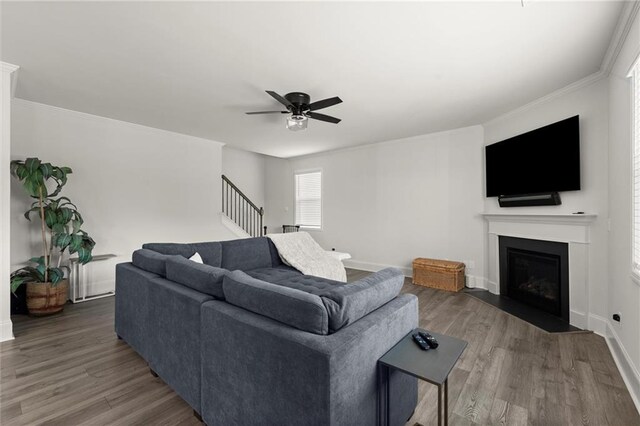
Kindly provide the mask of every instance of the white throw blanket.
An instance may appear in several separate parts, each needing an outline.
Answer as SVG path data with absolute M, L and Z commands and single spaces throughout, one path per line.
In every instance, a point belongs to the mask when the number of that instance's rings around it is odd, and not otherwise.
M 293 233 L 273 234 L 267 235 L 273 242 L 276 247 L 283 262 L 295 268 L 306 275 L 310 275 L 338 281 L 346 282 L 346 271 L 341 261 L 331 256 L 315 242 L 311 236 L 306 232 L 291 232 Z

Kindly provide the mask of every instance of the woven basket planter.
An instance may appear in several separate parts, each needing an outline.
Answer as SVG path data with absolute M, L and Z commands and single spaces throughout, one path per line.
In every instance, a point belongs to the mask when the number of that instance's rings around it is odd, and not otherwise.
M 68 299 L 68 280 L 65 279 L 54 285 L 50 283 L 27 283 L 26 294 L 26 300 L 29 314 L 35 316 L 44 316 L 54 314 L 62 311 Z

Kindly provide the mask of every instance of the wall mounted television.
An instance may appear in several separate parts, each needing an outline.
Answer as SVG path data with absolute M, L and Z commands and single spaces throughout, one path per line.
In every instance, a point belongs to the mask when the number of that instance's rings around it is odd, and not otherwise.
M 485 147 L 486 197 L 537 194 L 580 190 L 580 152 L 579 115 L 566 119 Z

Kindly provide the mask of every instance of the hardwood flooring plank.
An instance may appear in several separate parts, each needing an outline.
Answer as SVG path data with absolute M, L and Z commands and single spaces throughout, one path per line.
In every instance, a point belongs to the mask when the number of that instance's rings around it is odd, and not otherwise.
M 126 399 L 114 399 L 115 393 L 111 393 L 106 399 L 111 409 L 88 420 L 88 424 L 132 424 L 132 416 L 140 415 L 144 417 L 145 415 L 151 416 L 153 412 L 150 408 L 160 400 L 164 401 L 170 398 L 178 396 L 167 385 L 163 383 L 157 378 L 152 378 L 150 374 L 150 379 L 143 381 L 146 386 L 144 392 L 137 392 L 135 395 L 127 390 L 124 394 L 128 395 Z M 184 402 L 180 399 L 183 404 Z
M 583 414 L 582 415 L 583 421 L 591 425 L 600 425 L 608 423 L 605 412 L 600 405 L 601 401 L 596 382 L 591 366 L 587 362 L 581 361 L 576 361 L 576 366 L 580 399 Z
M 510 426 L 519 426 L 528 424 L 528 410 L 522 407 L 508 403 L 508 402 L 496 398 L 493 402 L 489 419 L 488 424 Z
M 618 424 L 623 419 L 632 419 L 637 418 L 637 413 L 633 402 L 629 393 L 626 389 L 622 389 L 616 386 L 603 385 L 597 387 L 598 394 L 601 401 L 603 402 L 596 405 L 596 407 L 602 407 L 608 424 Z
M 67 393 L 50 398 L 44 405 L 35 405 L 31 411 L 25 411 L 23 406 L 24 414 L 18 418 L 22 422 L 28 424 L 49 420 L 72 409 L 81 409 L 104 397 L 108 394 L 115 392 L 120 392 L 137 383 L 148 379 L 147 374 L 141 372 L 139 377 L 117 377 L 112 380 L 85 387 L 80 391 L 74 389 Z
M 50 392 L 55 389 L 78 380 L 89 376 L 81 369 L 71 369 L 67 371 L 63 371 L 61 375 L 56 375 L 46 379 L 15 390 L 5 396 L 0 397 L 0 404 L 10 404 L 16 402 L 20 402 L 27 399 Z
M 93 420 L 102 413 L 107 412 L 111 408 L 104 398 L 96 400 L 90 404 L 79 409 L 73 410 L 44 422 L 40 423 L 41 425 L 52 426 L 61 426 L 78 425 L 85 421 L 93 422 L 93 426 L 99 424 Z
M 130 410 L 127 414 L 121 416 L 114 422 L 109 424 L 118 425 L 146 425 L 155 424 L 149 420 L 155 417 L 155 412 L 159 410 L 172 399 L 176 399 L 176 395 L 170 388 L 166 387 L 160 395 L 152 400 L 149 400 L 145 405 L 137 407 L 137 409 Z
M 495 347 L 492 351 L 485 356 L 477 359 L 475 364 L 471 371 L 457 400 L 453 412 L 461 416 L 469 419 L 475 423 L 482 423 L 488 421 L 495 394 L 498 389 L 498 385 L 507 352 L 501 348 Z
M 22 415 L 21 407 L 19 402 L 15 402 L 7 403 L 3 401 L 0 404 L 1 409 L 0 416 L 0 424 L 5 424 L 9 422 L 9 421 Z
M 150 425 L 159 426 L 170 426 L 180 424 L 198 426 L 202 426 L 202 423 L 195 417 L 191 408 L 185 404 L 179 396 L 174 394 L 172 398 L 167 401 L 160 407 L 152 413 L 146 413 L 133 423 L 142 426 Z

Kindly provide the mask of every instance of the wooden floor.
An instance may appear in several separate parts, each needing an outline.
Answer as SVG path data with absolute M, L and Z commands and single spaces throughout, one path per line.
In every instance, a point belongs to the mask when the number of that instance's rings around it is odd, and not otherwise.
M 418 295 L 420 302 L 420 325 L 424 328 L 466 339 L 470 343 L 449 379 L 449 418 L 452 425 L 483 424 L 517 425 L 522 424 L 549 425 L 640 425 L 640 418 L 603 339 L 591 333 L 549 334 L 463 293 L 448 293 L 424 288 L 407 283 L 403 291 Z M 113 331 L 114 298 L 106 298 L 77 305 L 68 305 L 62 315 L 40 319 L 18 316 L 14 318 L 15 341 L 0 343 L 0 422 L 3 426 L 46 424 L 50 425 L 103 424 L 136 425 L 199 425 L 189 407 L 159 379 L 151 376 L 144 361 L 122 341 L 118 341 Z M 417 411 L 408 424 L 433 425 L 436 417 L 436 387 L 421 382 Z M 367 273 L 350 270 L 350 281 Z

